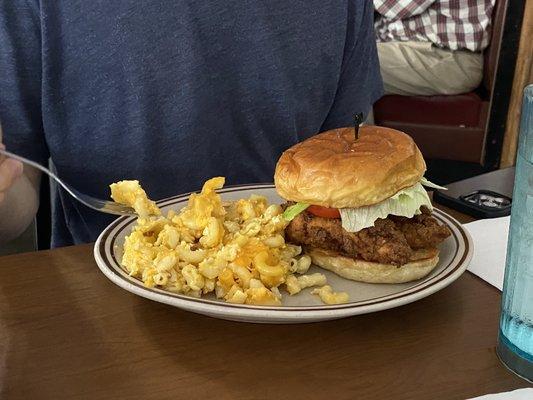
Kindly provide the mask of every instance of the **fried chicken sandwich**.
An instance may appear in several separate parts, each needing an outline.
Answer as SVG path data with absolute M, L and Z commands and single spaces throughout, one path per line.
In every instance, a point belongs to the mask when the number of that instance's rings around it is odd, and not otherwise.
M 438 263 L 438 245 L 450 235 L 448 228 L 440 224 L 431 216 L 432 208 L 431 201 L 423 186 L 435 186 L 424 178 L 426 167 L 422 154 L 410 136 L 396 130 L 374 126 L 362 126 L 356 139 L 354 128 L 342 128 L 321 133 L 294 146 L 283 153 L 276 166 L 275 183 L 278 194 L 288 201 L 284 214 L 285 218 L 291 221 L 286 230 L 286 240 L 294 244 L 302 245 L 315 264 L 352 280 L 375 283 L 400 283 L 419 279 L 427 275 Z

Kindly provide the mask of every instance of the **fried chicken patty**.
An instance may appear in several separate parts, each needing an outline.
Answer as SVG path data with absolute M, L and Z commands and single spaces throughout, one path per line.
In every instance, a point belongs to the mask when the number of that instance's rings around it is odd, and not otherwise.
M 291 243 L 335 251 L 347 256 L 372 262 L 397 265 L 402 265 L 408 263 L 414 250 L 433 248 L 451 234 L 448 228 L 439 224 L 430 214 L 428 210 L 423 209 L 423 213 L 412 218 L 407 218 L 390 216 L 384 219 L 378 219 L 373 227 L 367 228 L 355 233 L 348 232 L 341 227 L 341 219 L 321 218 L 304 211 L 292 220 L 286 229 L 287 240 Z
M 415 250 L 422 249 L 433 248 L 450 236 L 450 231 L 446 226 L 440 225 L 435 218 L 431 216 L 430 211 L 425 208 L 422 208 L 422 214 L 409 218 L 394 216 L 388 216 L 402 232 L 404 235 L 411 248 Z

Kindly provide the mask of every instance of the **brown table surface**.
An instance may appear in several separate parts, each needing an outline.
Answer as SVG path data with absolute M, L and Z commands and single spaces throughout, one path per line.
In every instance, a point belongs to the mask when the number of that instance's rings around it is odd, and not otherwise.
M 335 321 L 297 325 L 260 325 L 222 321 L 186 312 L 133 295 L 112 284 L 98 269 L 92 256 L 92 245 L 84 245 L 55 250 L 17 255 L 0 258 L 0 398 L 5 399 L 182 399 L 447 399 L 460 399 L 529 386 L 501 365 L 495 353 L 500 297 L 499 291 L 467 272 L 449 287 L 427 298 L 399 308 Z M 472 219 L 451 212 L 463 222 Z

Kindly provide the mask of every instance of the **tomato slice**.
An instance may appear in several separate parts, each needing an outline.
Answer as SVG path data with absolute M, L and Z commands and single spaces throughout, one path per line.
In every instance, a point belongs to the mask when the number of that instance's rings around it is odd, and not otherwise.
M 336 208 L 323 207 L 323 206 L 310 205 L 306 210 L 316 216 L 326 218 L 337 218 L 335 219 L 341 218 L 339 210 Z

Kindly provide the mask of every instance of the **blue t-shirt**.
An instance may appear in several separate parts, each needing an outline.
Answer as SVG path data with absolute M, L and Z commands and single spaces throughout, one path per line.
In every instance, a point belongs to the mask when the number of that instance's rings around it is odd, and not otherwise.
M 23 1 L 0 1 L 0 116 L 7 148 L 45 164 L 50 157 L 59 175 L 80 191 L 102 198 L 109 198 L 109 183 L 125 179 L 138 179 L 152 199 L 158 199 L 198 189 L 206 178 L 225 175 L 228 184 L 271 181 L 276 162 L 282 151 L 317 132 L 351 124 L 355 112 L 367 112 L 383 92 L 373 31 L 373 8 L 371 0 L 269 0 L 175 0 L 171 1 L 81 0 L 27 0 Z M 112 217 L 87 209 L 60 190 L 53 202 L 53 246 L 93 241 Z

